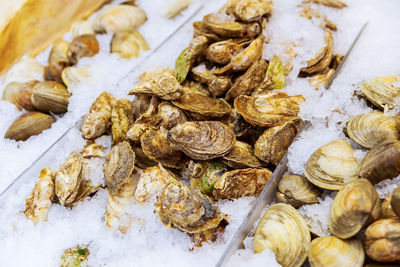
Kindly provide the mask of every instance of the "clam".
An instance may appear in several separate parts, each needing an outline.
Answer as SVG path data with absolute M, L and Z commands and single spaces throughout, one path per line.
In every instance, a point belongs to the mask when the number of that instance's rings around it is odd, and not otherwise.
M 214 188 L 214 185 L 219 178 L 227 171 L 227 167 L 223 164 L 218 162 L 200 162 L 202 163 L 193 164 L 190 174 L 190 185 L 192 189 L 200 189 L 201 193 L 212 196 Z
M 163 189 L 157 199 L 155 206 L 155 210 L 158 214 L 161 222 L 167 227 L 174 227 L 188 233 L 198 233 L 217 228 L 226 216 L 220 212 L 218 208 L 212 204 L 211 200 L 205 196 L 192 191 L 188 186 L 177 180 L 171 180 Z
M 69 47 L 67 54 L 69 61 L 73 64 L 77 64 L 80 58 L 85 57 L 91 57 L 95 55 L 99 52 L 99 44 L 95 36 L 96 35 L 87 34 L 83 34 L 85 35 L 80 35 L 74 38 Z
M 67 249 L 64 251 L 61 257 L 60 267 L 68 267 L 75 266 L 77 267 L 84 266 L 85 263 L 84 263 L 87 259 L 89 255 L 89 250 L 85 247 L 79 246 L 75 246 L 75 247 Z
M 391 196 L 392 195 L 388 194 L 385 199 L 380 199 L 382 200 L 381 202 L 382 214 L 380 218 L 382 219 L 387 218 L 394 218 L 394 219 L 398 217 L 394 212 L 392 208 L 391 207 Z
M 286 122 L 282 125 L 273 127 L 265 130 L 263 134 L 259 137 L 254 146 L 254 150 L 255 156 L 266 163 L 271 163 L 275 165 L 279 163 L 296 136 L 298 132 L 302 126 L 302 121 L 300 118 L 294 119 L 296 120 Z
M 254 238 L 254 249 L 255 253 L 260 253 L 266 249 L 270 249 L 275 255 L 277 262 L 284 267 L 301 267 L 307 257 L 311 237 L 310 232 L 306 223 L 299 213 L 290 205 L 279 203 L 271 206 L 266 212 L 258 225 Z
M 138 57 L 141 51 L 145 51 L 150 49 L 149 45 L 142 35 L 135 29 L 127 29 L 125 30 L 116 32 L 113 36 L 111 43 L 111 53 L 116 53 L 123 58 L 127 58 Z
M 298 208 L 304 205 L 319 203 L 318 197 L 321 195 L 322 191 L 311 183 L 305 178 L 301 176 L 292 174 L 285 174 L 280 180 L 278 185 L 278 189 L 276 195 L 278 202 L 289 204 L 296 208 Z
M 319 4 L 321 4 L 330 7 L 341 9 L 348 6 L 347 5 L 347 4 L 339 0 L 312 0 L 314 3 Z
M 229 39 L 213 43 L 207 47 L 207 48 L 204 52 L 206 58 L 212 62 L 217 64 L 221 64 L 223 65 L 228 64 L 231 60 L 233 56 L 241 50 L 252 41 L 248 39 Z
M 374 260 L 381 262 L 395 262 L 400 260 L 400 221 L 393 219 L 382 219 L 375 222 L 368 227 L 365 233 L 365 238 L 364 242 L 366 254 Z
M 24 82 L 23 83 L 19 82 L 12 82 L 10 83 L 4 88 L 2 96 L 2 100 L 4 100 L 8 101 L 12 103 L 20 110 L 24 109 L 29 111 L 33 111 L 35 109 L 34 108 L 31 101 L 31 98 L 33 87 L 39 82 L 35 80 L 32 81 Z
M 199 161 L 189 160 L 181 170 L 181 179 L 185 180 L 186 181 L 190 181 L 191 179 L 195 179 L 200 177 L 204 174 L 205 170 L 209 167 L 208 163 L 212 163 L 214 162 L 203 161 Z M 223 165 L 222 163 L 221 166 Z
M 208 44 L 208 40 L 205 36 L 199 35 L 201 36 L 194 37 L 190 44 L 183 50 L 181 52 L 176 60 L 175 64 L 175 68 L 177 75 L 177 79 L 181 84 L 185 80 L 188 73 L 195 63 L 197 59 L 203 52 L 206 48 Z
M 69 102 L 70 94 L 65 86 L 57 82 L 53 81 L 45 81 L 36 83 L 32 90 L 31 101 L 33 106 L 38 110 L 44 112 L 51 112 L 57 114 L 65 113 L 67 111 Z
M 272 173 L 269 169 L 263 168 L 250 168 L 246 169 L 237 169 L 232 171 L 226 172 L 215 182 L 214 186 L 213 195 L 215 199 L 236 199 L 240 198 L 244 196 L 253 196 L 257 197 L 261 192 L 271 177 Z
M 93 22 L 93 28 L 96 32 L 109 34 L 117 32 L 128 29 L 136 29 L 144 23 L 147 19 L 146 13 L 140 8 L 135 6 L 129 5 L 116 5 L 107 8 L 99 12 L 96 16 Z
M 339 190 L 344 184 L 358 179 L 357 175 L 358 167 L 358 162 L 353 153 L 355 152 L 348 142 L 344 140 L 336 140 L 325 145 L 316 150 L 309 158 L 305 167 L 304 175 L 310 182 L 319 187 L 331 190 Z
M 365 257 L 362 242 L 355 238 L 344 240 L 338 238 L 334 236 L 329 236 L 325 237 L 319 237 L 313 240 L 310 245 L 308 257 L 311 267 L 323 266 L 340 267 L 362 267 L 364 262 Z
M 234 106 L 238 113 L 250 124 L 259 127 L 271 127 L 280 125 L 288 121 L 298 120 L 297 116 L 300 110 L 299 105 L 302 102 L 306 100 L 302 95 L 290 96 L 283 92 L 272 92 L 262 96 L 254 97 L 241 95 L 234 99 Z
M 265 39 L 264 35 L 260 35 L 260 36 L 250 43 L 251 44 L 242 51 L 234 56 L 228 64 L 221 68 L 214 71 L 214 74 L 223 74 L 229 72 L 234 72 L 243 71 L 247 69 L 255 62 L 261 58 L 263 50 L 263 47 Z
M 400 217 L 400 186 L 396 188 L 392 194 L 391 200 L 390 203 L 392 209 L 395 214 L 399 217 Z
M 53 199 L 54 195 L 54 184 L 51 167 L 44 167 L 40 172 L 39 178 L 35 186 L 30 195 L 26 200 L 25 208 L 24 213 L 27 218 L 36 224 L 40 221 L 46 221 L 48 212 L 52 204 Z
M 71 66 L 72 67 L 67 67 L 62 71 L 61 76 L 62 82 L 68 87 L 74 84 L 78 84 L 78 83 L 87 81 L 90 77 L 89 71 L 90 67 L 88 66 L 77 67 Z
M 182 12 L 188 8 L 192 2 L 192 0 L 176 0 L 175 2 L 170 5 L 167 9 L 167 11 L 164 16 L 168 19 L 172 19 L 179 15 Z
M 217 121 L 194 121 L 192 122 L 187 122 L 179 124 L 173 128 L 168 133 L 168 138 L 176 148 L 182 151 L 191 158 L 201 160 L 208 160 L 226 155 L 233 147 L 236 142 L 236 138 L 233 132 L 229 127 L 222 123 Z
M 399 81 L 399 76 L 390 76 L 388 77 L 378 78 L 370 80 L 365 81 L 361 86 L 361 90 L 365 97 L 375 106 L 381 109 L 385 109 L 385 107 L 392 109 L 397 106 L 400 99 L 400 87 L 394 85 L 393 82 Z
M 190 92 L 185 90 L 178 100 L 171 101 L 174 105 L 186 111 L 190 114 L 193 119 L 200 120 L 204 120 L 211 119 L 220 118 L 227 114 L 231 113 L 231 107 L 225 100 L 218 98 L 214 98 L 206 96 L 202 93 Z
M 87 20 L 81 20 L 83 21 L 78 21 L 71 25 L 70 29 L 71 37 L 74 38 L 80 35 L 87 34 L 95 34 L 92 24 L 92 22 Z
M 21 115 L 10 125 L 4 136 L 4 138 L 12 139 L 18 141 L 23 141 L 27 140 L 31 136 L 40 134 L 43 131 L 50 128 L 52 124 L 55 120 L 52 116 L 39 112 L 30 112 Z
M 261 163 L 260 162 L 255 155 L 252 147 L 248 144 L 244 142 L 238 141 L 237 140 L 235 144 L 233 147 L 230 152 L 222 157 L 222 162 L 223 162 L 230 167 L 239 169 L 242 168 L 257 167 L 261 167 Z
M 399 137 L 399 133 L 396 127 L 395 118 L 393 117 L 384 115 L 382 112 L 375 111 L 368 113 L 359 115 L 352 118 L 347 122 L 346 127 L 346 131 L 350 138 L 358 144 L 366 148 L 371 148 L 377 144 L 383 141 L 388 140 L 397 140 Z
M 362 178 L 343 185 L 334 199 L 330 210 L 329 219 L 329 229 L 332 234 L 342 239 L 347 239 L 354 236 L 365 226 L 379 218 L 381 214 L 381 202 L 378 193 L 368 180 Z
M 400 174 L 400 142 L 396 140 L 391 140 L 393 141 L 388 141 L 378 144 L 371 149 L 365 156 L 361 162 L 359 168 L 358 176 L 364 178 L 368 179 L 371 183 L 375 184 L 380 182 L 386 179 L 390 179 L 396 177 Z
M 81 128 L 82 136 L 86 139 L 93 139 L 102 135 L 108 130 L 110 129 L 111 125 L 112 107 L 115 100 L 114 96 L 104 91 L 93 103 L 90 108 L 88 112 L 83 119 Z
M 273 3 L 272 1 L 258 0 L 241 0 L 235 5 L 234 10 L 234 14 L 238 19 L 242 21 L 247 22 L 260 21 L 263 16 L 268 15 L 272 12 Z
M 156 96 L 164 100 L 176 100 L 181 96 L 182 92 L 182 87 L 170 70 L 158 70 L 148 75 L 140 85 L 135 87 L 134 89 L 130 90 L 129 95 L 145 94 L 152 95 Z
M 57 82 L 62 83 L 62 71 L 67 67 L 72 65 L 67 55 L 68 50 L 70 46 L 70 43 L 62 39 L 56 42 L 55 42 L 50 52 L 48 60 L 48 66 L 46 69 L 46 80 L 53 80 Z
M 237 111 L 234 108 L 231 113 L 227 116 L 225 116 L 220 120 L 229 126 L 234 132 L 237 138 L 238 137 L 244 137 L 244 140 L 249 143 L 254 144 L 254 142 L 249 142 L 255 138 L 247 139 L 246 141 L 246 134 L 250 131 L 251 127 L 251 125 L 246 122 L 241 115 L 239 115 Z M 255 135 L 256 138 L 262 133 L 260 132 L 260 133 Z
M 254 89 L 258 88 L 265 78 L 267 69 L 268 69 L 268 64 L 265 60 L 261 59 L 261 60 L 257 61 L 247 69 L 245 73 L 237 78 L 234 83 L 225 96 L 225 100 L 230 101 L 240 95 L 248 95 L 252 93 Z
M 110 193 L 113 194 L 123 185 L 133 172 L 135 160 L 135 155 L 129 143 L 125 141 L 123 141 L 112 147 L 108 153 L 106 157 L 106 161 L 104 165 L 104 173 L 106 180 L 106 185 Z
M 204 64 L 201 64 L 191 69 L 191 77 L 195 80 L 202 83 L 206 84 L 208 89 L 212 94 L 215 97 L 223 95 L 231 86 L 232 82 L 231 83 L 231 78 L 226 76 L 217 76 L 215 75 L 210 71 L 205 68 Z
M 112 144 L 116 144 L 122 141 L 127 140 L 127 132 L 131 127 L 133 123 L 134 119 L 131 105 L 130 101 L 126 99 L 120 99 L 115 101 L 112 107 L 111 117 L 112 127 Z
M 157 108 L 157 114 L 155 119 L 156 121 L 155 123 L 160 126 L 165 128 L 165 129 L 169 130 L 175 126 L 180 123 L 186 122 L 187 118 L 183 111 L 175 106 L 167 102 L 162 102 L 164 103 L 159 104 Z
M 275 55 L 270 59 L 266 75 L 264 77 L 266 76 L 266 80 L 262 82 L 262 83 L 253 93 L 254 95 L 258 95 L 266 93 L 270 90 L 279 89 L 283 89 L 285 84 L 285 76 L 283 64 L 282 60 L 277 56 Z

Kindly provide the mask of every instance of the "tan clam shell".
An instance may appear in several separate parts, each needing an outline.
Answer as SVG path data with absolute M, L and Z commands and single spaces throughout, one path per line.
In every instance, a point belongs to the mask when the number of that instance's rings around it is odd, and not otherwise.
M 390 194 L 388 194 L 385 199 L 381 199 L 381 202 L 382 214 L 380 218 L 382 219 L 391 218 L 395 219 L 399 217 L 394 213 L 394 212 L 391 206 L 391 200 L 392 198 Z M 394 203 L 396 203 L 395 200 Z
M 364 178 L 368 179 L 371 183 L 375 184 L 380 182 L 386 179 L 390 179 L 396 177 L 400 174 L 400 142 L 396 140 L 392 141 L 388 141 L 378 144 L 371 149 L 364 157 L 360 164 L 359 169 L 358 176 Z
M 298 175 L 290 174 L 285 174 L 281 179 L 278 184 L 278 189 L 276 195 L 278 202 L 289 204 L 296 208 L 298 208 L 303 205 L 319 203 L 318 197 L 321 195 L 322 191 L 320 190 L 306 179 L 306 178 Z
M 271 206 L 266 212 L 262 218 L 257 228 L 254 238 L 254 249 L 255 253 L 260 253 L 266 249 L 270 249 L 275 255 L 277 262 L 284 267 L 301 267 L 307 257 L 311 237 L 310 232 L 306 223 L 299 213 L 291 206 L 287 204 L 279 203 Z
M 182 151 L 191 158 L 201 160 L 207 160 L 223 156 L 228 153 L 232 149 L 236 142 L 236 138 L 233 132 L 229 127 L 222 123 L 217 121 L 193 121 L 179 124 L 173 128 L 168 133 L 168 138 L 176 148 Z
M 310 245 L 308 257 L 309 261 L 311 267 L 325 266 L 336 267 L 362 267 L 364 262 L 365 257 L 362 242 L 356 238 L 345 240 L 340 239 L 334 236 L 329 236 L 327 237 L 319 237 L 313 240 Z
M 4 138 L 12 139 L 18 141 L 23 141 L 27 140 L 31 136 L 40 134 L 43 131 L 50 128 L 52 124 L 55 120 L 52 116 L 39 112 L 30 112 L 21 115 L 10 125 L 5 134 Z
M 235 5 L 234 10 L 234 14 L 238 19 L 242 21 L 247 22 L 259 21 L 262 17 L 271 13 L 272 11 L 273 3 L 272 1 L 258 0 L 241 0 Z
M 89 80 L 90 76 L 89 72 L 90 66 L 86 66 L 78 67 L 71 66 L 64 68 L 64 69 L 61 74 L 61 77 L 64 84 L 68 87 L 74 84 L 76 84 L 87 81 Z
M 4 88 L 2 96 L 2 100 L 4 100 L 8 101 L 12 103 L 20 110 L 24 109 L 30 111 L 34 111 L 35 109 L 33 105 L 32 106 L 31 98 L 33 87 L 39 82 L 35 80 L 31 81 L 25 82 L 24 83 L 18 82 L 12 82 L 10 83 Z
M 271 127 L 280 125 L 288 121 L 291 121 L 298 118 L 297 116 L 300 110 L 299 104 L 306 99 L 301 95 L 295 96 L 289 96 L 283 92 L 272 92 L 262 96 L 255 97 L 242 95 L 235 98 L 234 102 L 234 106 L 238 113 L 249 123 L 255 126 L 262 127 Z
M 350 138 L 358 144 L 366 148 L 371 148 L 377 144 L 383 141 L 388 140 L 397 140 L 400 136 L 398 131 L 396 125 L 394 117 L 384 115 L 382 112 L 375 111 L 369 113 L 358 115 L 352 118 L 347 122 L 346 127 L 346 131 Z
M 381 109 L 385 109 L 385 107 L 392 109 L 397 105 L 400 100 L 400 87 L 391 84 L 399 80 L 399 76 L 390 76 L 388 77 L 383 77 L 365 81 L 361 86 L 361 90 L 364 95 L 372 104 Z
M 70 28 L 71 37 L 74 38 L 77 36 L 85 34 L 95 34 L 92 24 L 92 22 L 88 20 L 84 20 L 82 21 L 78 21 L 72 24 Z
M 138 57 L 141 51 L 145 51 L 150 49 L 150 48 L 147 42 L 144 38 L 140 33 L 140 32 L 135 29 L 128 29 L 119 31 L 114 34 L 111 43 L 111 53 L 116 53 L 122 58 L 127 58 Z
M 38 110 L 44 112 L 51 112 L 56 114 L 65 113 L 68 109 L 70 94 L 65 86 L 57 82 L 53 81 L 46 81 L 44 82 L 40 82 L 36 83 L 33 89 L 31 97 L 31 101 L 33 106 Z
M 398 186 L 393 192 L 392 194 L 391 201 L 390 200 L 391 207 L 394 213 L 399 217 L 400 217 L 400 186 Z
M 92 57 L 98 53 L 100 49 L 99 44 L 94 34 L 84 34 L 82 35 L 76 36 L 72 41 L 68 49 L 67 55 L 69 60 L 72 64 L 77 64 L 80 58 L 85 57 Z
M 352 237 L 358 233 L 361 229 L 372 221 L 377 220 L 381 214 L 381 202 L 378 193 L 368 180 L 362 178 L 346 184 L 340 189 L 334 199 L 330 210 L 329 219 L 329 229 L 331 233 L 340 238 L 347 239 Z
M 354 150 L 346 140 L 335 140 L 317 149 L 309 158 L 305 167 L 304 175 L 310 182 L 319 187 L 331 190 L 339 190 L 345 183 L 353 181 L 357 179 L 358 164 L 357 160 L 353 154 Z
M 330 7 L 341 9 L 348 6 L 347 5 L 347 4 L 339 0 L 312 0 L 314 3 L 319 4 L 321 4 Z
M 134 118 L 132 110 L 131 102 L 127 99 L 119 99 L 114 102 L 112 108 L 111 116 L 112 128 L 112 144 L 116 144 L 122 141 L 127 140 L 127 133 L 133 124 Z
M 46 75 L 46 80 L 53 80 L 62 83 L 62 71 L 67 67 L 72 65 L 72 64 L 69 59 L 67 54 L 70 46 L 70 42 L 60 39 L 62 40 L 59 40 L 54 43 L 49 55 L 48 61 L 48 65 L 45 70 L 46 70 L 45 77 Z
M 252 147 L 248 144 L 237 140 L 231 151 L 227 154 L 222 157 L 222 162 L 229 166 L 233 168 L 240 168 L 257 167 L 261 167 L 261 163 L 260 162 L 255 155 Z

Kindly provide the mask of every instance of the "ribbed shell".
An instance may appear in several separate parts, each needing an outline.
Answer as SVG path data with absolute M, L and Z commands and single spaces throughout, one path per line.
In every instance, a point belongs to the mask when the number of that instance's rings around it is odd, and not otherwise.
M 361 90 L 367 99 L 378 108 L 383 109 L 387 106 L 390 109 L 394 108 L 397 104 L 400 99 L 400 88 L 391 84 L 400 78 L 397 76 L 390 76 L 388 77 L 378 78 L 366 81 L 361 85 Z
M 255 155 L 252 147 L 248 144 L 240 141 L 236 141 L 236 142 L 232 149 L 229 153 L 222 157 L 222 162 L 223 162 L 227 165 L 233 168 L 240 168 L 257 167 L 261 167 L 261 163 L 260 162 Z

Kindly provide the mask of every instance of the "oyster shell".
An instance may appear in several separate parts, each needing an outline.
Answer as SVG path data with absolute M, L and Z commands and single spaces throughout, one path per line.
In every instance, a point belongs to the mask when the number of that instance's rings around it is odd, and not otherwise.
M 43 131 L 50 128 L 52 124 L 55 120 L 52 116 L 39 112 L 30 112 L 21 115 L 10 125 L 5 134 L 4 138 L 12 139 L 18 141 L 24 141 L 31 137 L 31 136 L 40 134 Z
M 212 94 L 215 97 L 223 95 L 231 86 L 232 85 L 231 78 L 226 76 L 218 76 L 214 75 L 211 71 L 208 71 L 203 64 L 200 65 L 195 67 L 191 69 L 191 77 L 195 80 L 202 83 L 206 84 L 208 89 Z
M 53 199 L 54 195 L 54 184 L 51 167 L 45 167 L 40 171 L 39 178 L 29 197 L 26 200 L 25 208 L 24 212 L 25 216 L 35 224 L 41 221 L 46 221 L 48 212 L 52 204 Z
M 254 150 L 255 156 L 266 163 L 271 163 L 277 166 L 296 136 L 298 132 L 302 126 L 302 120 L 298 118 L 287 122 L 282 125 L 273 127 L 265 130 L 263 134 L 259 137 L 254 146 Z
M 268 64 L 265 60 L 261 59 L 261 60 L 257 61 L 247 69 L 245 73 L 236 79 L 233 85 L 227 93 L 225 97 L 225 101 L 230 101 L 240 95 L 248 95 L 252 93 L 254 89 L 256 89 L 262 82 L 265 78 L 267 69 L 268 69 Z
M 177 125 L 168 132 L 168 138 L 174 145 L 178 149 L 182 151 L 191 158 L 201 160 L 207 160 L 223 156 L 231 150 L 236 142 L 236 138 L 233 132 L 229 127 L 222 123 L 217 121 L 194 121 L 192 122 L 187 122 Z
M 13 104 L 20 110 L 24 109 L 30 111 L 34 111 L 35 109 L 33 105 L 32 106 L 31 98 L 33 87 L 39 82 L 35 80 L 32 81 L 24 82 L 23 83 L 19 82 L 12 82 L 10 83 L 4 88 L 2 96 L 2 100 L 4 100 L 8 101 Z
M 157 165 L 157 162 L 148 158 L 148 157 L 143 151 L 139 143 L 132 146 L 132 148 L 135 153 L 135 165 L 143 169 Z
M 150 104 L 150 102 L 152 98 L 151 96 L 144 94 L 138 94 L 132 102 L 132 104 L 131 104 L 134 116 L 136 119 L 140 117 L 142 114 L 146 112 Z
M 365 226 L 379 218 L 381 214 L 381 202 L 378 193 L 368 180 L 362 178 L 346 184 L 340 189 L 334 199 L 330 210 L 329 219 L 329 229 L 332 234 L 342 239 L 347 239 L 354 236 Z
M 221 65 L 227 64 L 231 61 L 232 57 L 241 50 L 252 41 L 248 39 L 229 39 L 225 40 L 213 43 L 207 47 L 207 48 L 204 52 L 205 57 L 210 61 L 217 64 L 223 64 Z
M 61 257 L 61 260 L 60 267 L 77 267 L 86 266 L 84 265 L 83 265 L 89 255 L 89 251 L 87 248 L 80 246 L 75 246 L 74 248 L 70 248 L 65 250 Z
M 65 113 L 67 111 L 69 102 L 70 94 L 65 86 L 57 82 L 53 81 L 45 81 L 43 82 L 39 82 L 35 84 L 32 91 L 31 100 L 32 105 L 38 110 L 44 112 L 51 112 L 57 114 Z
M 290 174 L 285 174 L 281 179 L 278 185 L 278 189 L 276 195 L 278 202 L 289 204 L 296 208 L 298 208 L 304 205 L 319 203 L 318 197 L 321 195 L 322 191 L 311 183 L 304 177 L 298 175 Z
M 159 104 L 157 108 L 157 114 L 155 119 L 156 121 L 155 123 L 159 126 L 163 127 L 168 130 L 169 130 L 175 126 L 180 123 L 186 122 L 187 118 L 183 111 L 178 108 L 175 106 L 167 102 L 162 102 L 164 103 Z
M 365 257 L 362 242 L 355 238 L 344 240 L 338 238 L 334 236 L 329 236 L 325 237 L 319 237 L 313 240 L 310 245 L 308 257 L 311 267 L 323 266 L 352 267 L 362 267 L 364 262 Z
M 49 64 L 46 68 L 46 80 L 53 80 L 62 83 L 62 71 L 67 67 L 72 65 L 67 55 L 68 50 L 70 45 L 70 43 L 64 40 L 60 40 L 56 42 L 55 42 L 52 49 L 51 49 L 48 60 L 48 64 Z
M 88 141 L 85 146 L 81 151 L 80 153 L 83 158 L 89 158 L 96 157 L 103 158 L 105 157 L 104 148 L 102 145 L 97 144 L 92 141 Z
M 348 142 L 343 140 L 335 140 L 321 147 L 311 155 L 305 167 L 304 175 L 310 182 L 319 187 L 331 190 L 339 190 L 345 183 L 357 180 L 358 162 L 353 153 L 355 152 Z
M 203 52 L 206 48 L 208 44 L 208 39 L 204 36 L 200 35 L 193 38 L 189 46 L 182 51 L 181 52 L 176 60 L 175 64 L 175 68 L 177 75 L 177 79 L 181 84 L 185 80 L 188 73 L 195 63 L 197 59 Z
M 73 84 L 77 84 L 81 82 L 87 81 L 90 77 L 89 71 L 90 67 L 91 66 L 74 67 L 70 66 L 72 67 L 65 67 L 61 74 L 62 82 L 68 87 L 72 85 Z
M 125 141 L 123 141 L 112 147 L 107 155 L 105 164 L 104 165 L 104 173 L 106 180 L 106 185 L 110 193 L 113 194 L 122 186 L 132 173 L 134 168 L 135 159 L 135 155 L 129 143 Z
M 115 101 L 112 107 L 111 117 L 112 125 L 112 144 L 116 144 L 122 141 L 127 140 L 127 132 L 131 127 L 133 123 L 134 119 L 132 111 L 131 102 L 126 99 L 120 99 Z
M 385 109 L 385 107 L 392 109 L 397 106 L 400 100 L 400 87 L 393 85 L 393 82 L 399 81 L 399 76 L 391 76 L 387 77 L 383 77 L 365 81 L 361 86 L 361 90 L 365 97 L 375 106 L 381 109 Z
M 117 32 L 128 29 L 136 29 L 144 23 L 147 19 L 146 13 L 140 8 L 135 6 L 129 5 L 116 5 L 105 9 L 99 12 L 95 18 L 92 25 L 94 30 L 99 33 L 106 33 L 108 34 Z
M 247 22 L 260 21 L 263 16 L 268 15 L 272 12 L 273 3 L 272 1 L 258 0 L 241 0 L 235 5 L 234 10 L 234 14 L 236 18 L 242 21 Z
M 396 140 L 397 141 L 388 141 L 378 144 L 371 149 L 365 156 L 361 162 L 359 168 L 358 176 L 364 178 L 368 179 L 371 183 L 375 184 L 380 182 L 386 179 L 390 179 L 396 177 L 400 174 L 400 142 Z
M 169 6 L 164 16 L 168 19 L 172 19 L 179 15 L 182 12 L 188 8 L 192 2 L 192 0 L 177 0 Z
M 145 51 L 150 49 L 150 48 L 147 42 L 144 38 L 140 33 L 140 32 L 135 29 L 126 29 L 128 30 L 119 31 L 114 34 L 111 43 L 111 53 L 115 53 L 119 54 L 119 56 L 123 58 L 127 58 L 138 57 L 141 51 Z
M 285 76 L 283 64 L 282 60 L 277 56 L 275 55 L 270 59 L 266 75 L 263 77 L 266 77 L 266 80 L 262 82 L 262 83 L 253 93 L 253 95 L 260 95 L 266 93 L 270 90 L 279 89 L 283 89 L 285 85 Z
M 399 217 L 400 217 L 400 186 L 393 191 L 390 203 L 392 209 L 395 214 Z
M 93 103 L 90 108 L 88 112 L 83 119 L 81 128 L 82 136 L 86 139 L 93 139 L 102 135 L 109 130 L 112 124 L 111 122 L 112 110 L 113 103 L 117 100 L 110 94 L 104 91 Z
M 249 168 L 247 169 L 239 169 L 227 172 L 222 175 L 221 178 L 216 181 L 214 185 L 213 195 L 215 199 L 236 199 L 240 198 L 244 196 L 253 196 L 257 197 L 261 192 L 271 177 L 272 173 L 269 169 L 263 168 Z
M 254 249 L 255 253 L 260 253 L 267 248 L 271 250 L 275 255 L 277 262 L 284 267 L 301 267 L 307 257 L 311 237 L 310 232 L 306 223 L 299 213 L 290 205 L 279 203 L 271 206 L 266 212 L 262 218 L 257 228 L 254 238 Z
M 201 162 L 192 167 L 192 170 L 190 174 L 190 185 L 192 189 L 200 189 L 201 193 L 212 196 L 214 188 L 214 185 L 219 178 L 223 175 L 223 173 L 227 171 L 227 167 L 223 164 L 218 162 Z
M 400 260 L 400 221 L 393 219 L 382 219 L 375 222 L 368 227 L 365 233 L 365 237 L 364 241 L 365 249 L 367 255 L 374 260 L 381 262 L 395 262 Z
M 252 147 L 248 144 L 244 142 L 238 141 L 237 140 L 235 144 L 233 147 L 230 152 L 222 157 L 222 162 L 223 162 L 227 165 L 233 168 L 241 169 L 242 168 L 257 167 L 261 167 L 261 163 L 260 162 L 255 155 Z
M 186 79 L 184 83 L 183 82 L 184 91 L 191 92 L 200 93 L 206 96 L 211 97 L 212 95 L 207 86 L 199 82 Z
M 252 125 L 260 127 L 271 127 L 280 125 L 288 121 L 292 121 L 298 119 L 297 115 L 300 111 L 299 104 L 306 100 L 302 95 L 290 96 L 283 92 L 272 92 L 262 96 L 254 97 L 241 95 L 234 99 L 234 106 L 236 110 L 246 121 Z
M 80 58 L 85 57 L 91 57 L 95 55 L 99 52 L 99 43 L 96 38 L 95 35 L 88 34 L 84 34 L 78 36 L 73 39 L 69 47 L 67 54 L 69 61 L 73 64 L 77 64 Z
M 314 3 L 319 4 L 321 4 L 330 7 L 341 9 L 348 6 L 347 5 L 347 4 L 339 0 L 312 0 Z

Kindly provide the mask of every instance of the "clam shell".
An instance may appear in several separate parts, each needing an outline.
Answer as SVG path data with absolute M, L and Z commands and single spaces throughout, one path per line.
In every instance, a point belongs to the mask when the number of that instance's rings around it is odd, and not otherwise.
M 359 115 L 352 118 L 347 122 L 346 127 L 346 131 L 350 138 L 358 144 L 366 148 L 371 148 L 377 144 L 383 141 L 388 140 L 397 140 L 399 137 L 399 133 L 397 129 L 394 117 L 384 115 L 382 112 L 375 111 L 368 113 Z
M 390 194 L 388 194 L 385 199 L 381 199 L 381 204 L 382 212 L 381 219 L 388 218 L 392 218 L 396 219 L 398 217 L 394 212 L 392 209 L 391 204 L 391 200 L 392 198 Z
M 164 16 L 168 19 L 172 19 L 179 15 L 182 12 L 188 8 L 192 2 L 192 0 L 176 0 L 175 2 L 170 5 L 167 9 L 167 11 Z
M 2 100 L 4 100 L 8 101 L 12 103 L 20 110 L 24 109 L 30 111 L 34 111 L 35 109 L 33 105 L 32 106 L 31 98 L 33 87 L 39 82 L 35 80 L 27 82 L 22 83 L 20 82 L 12 82 L 10 83 L 4 88 L 2 96 Z
M 330 7 L 341 9 L 348 6 L 347 5 L 347 4 L 339 0 L 312 0 L 314 3 L 319 4 L 321 4 Z
M 252 147 L 248 144 L 240 141 L 236 141 L 236 142 L 232 149 L 229 153 L 222 157 L 222 161 L 227 165 L 233 168 L 240 168 L 257 167 L 261 167 L 261 163 L 260 162 L 255 155 Z
M 399 76 L 390 76 L 388 77 L 378 78 L 366 81 L 361 85 L 361 90 L 365 97 L 375 106 L 381 109 L 385 109 L 385 106 L 391 109 L 397 105 L 400 100 L 400 88 L 392 84 L 394 82 L 399 80 Z
M 70 43 L 66 41 L 61 39 L 54 43 L 49 55 L 48 62 L 49 65 L 46 68 L 46 80 L 53 80 L 62 83 L 62 71 L 67 67 L 72 65 L 72 64 L 69 60 L 67 54 L 70 44 Z
M 231 150 L 236 142 L 236 138 L 233 132 L 229 127 L 222 123 L 217 121 L 195 121 L 191 122 L 187 122 L 179 124 L 170 130 L 168 134 L 168 138 L 174 145 L 178 149 L 182 151 L 191 158 L 201 160 L 207 160 L 223 156 Z
M 68 87 L 74 84 L 79 84 L 77 83 L 85 82 L 89 80 L 90 76 L 89 72 L 90 66 L 74 67 L 70 66 L 72 67 L 67 67 L 62 71 L 61 76 L 62 82 Z
M 18 141 L 23 141 L 27 140 L 31 136 L 40 134 L 43 131 L 50 128 L 52 124 L 55 120 L 52 116 L 39 112 L 30 112 L 21 115 L 12 123 L 5 133 L 4 138 L 12 139 Z
M 100 48 L 99 47 L 99 43 L 96 38 L 95 35 L 89 34 L 85 34 L 77 36 L 73 39 L 69 47 L 67 54 L 69 61 L 73 64 L 77 64 L 80 58 L 85 57 L 91 57 L 95 55 L 99 52 Z
M 51 112 L 57 114 L 65 113 L 68 109 L 70 94 L 65 86 L 57 82 L 51 81 L 46 81 L 44 82 L 40 82 L 36 83 L 33 89 L 31 97 L 31 101 L 33 106 L 38 110 L 44 112 Z
M 78 21 L 71 25 L 70 32 L 71 34 L 71 38 L 74 38 L 80 35 L 87 34 L 95 34 L 92 24 L 92 22 L 87 20 L 82 20 L 84 21 Z
M 61 256 L 60 263 L 60 267 L 77 266 L 84 266 L 86 265 L 86 261 L 89 255 L 89 250 L 85 247 L 79 246 L 79 245 L 72 248 L 66 249 Z
M 339 190 L 345 183 L 353 181 L 357 179 L 358 164 L 357 160 L 353 154 L 354 150 L 347 141 L 341 140 L 335 140 L 321 147 L 311 155 L 305 167 L 304 175 L 310 182 L 319 187 L 331 190 Z
M 258 0 L 241 0 L 235 5 L 234 10 L 234 14 L 236 18 L 242 21 L 247 22 L 259 21 L 262 17 L 271 13 L 272 11 L 273 3 L 272 1 Z
M 254 249 L 255 253 L 260 253 L 266 249 L 270 249 L 275 255 L 277 262 L 284 267 L 301 267 L 307 257 L 311 237 L 310 232 L 306 223 L 299 213 L 290 205 L 279 203 L 271 206 L 266 212 L 262 218 L 257 228 L 254 238 Z
M 145 51 L 150 49 L 149 45 L 142 35 L 135 29 L 126 29 L 128 30 L 119 31 L 114 34 L 111 43 L 111 53 L 116 53 L 122 58 L 127 58 L 138 57 L 141 51 Z
M 393 191 L 390 203 L 393 211 L 399 218 L 400 216 L 400 186 Z
M 340 238 L 345 239 L 351 238 L 358 233 L 361 229 L 372 221 L 377 220 L 381 214 L 381 202 L 378 193 L 369 181 L 365 179 L 359 179 L 344 185 L 335 197 L 330 210 L 329 219 L 329 229 L 331 233 Z
M 361 241 L 355 238 L 344 240 L 338 238 L 334 236 L 330 236 L 326 237 L 319 237 L 313 240 L 310 245 L 308 257 L 311 267 L 323 266 L 338 267 L 362 267 L 364 262 L 364 258 L 365 258 L 363 246 Z

